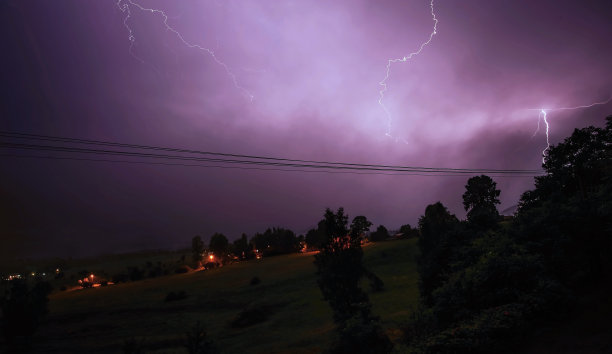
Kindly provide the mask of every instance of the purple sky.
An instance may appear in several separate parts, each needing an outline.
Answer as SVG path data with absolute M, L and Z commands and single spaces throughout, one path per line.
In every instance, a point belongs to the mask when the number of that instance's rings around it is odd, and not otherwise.
M 612 5 L 608 1 L 545 1 L 437 0 L 433 6 L 439 23 L 431 43 L 409 62 L 392 64 L 384 101 L 391 115 L 391 136 L 386 136 L 388 121 L 377 101 L 387 59 L 407 56 L 428 39 L 433 25 L 428 0 L 342 0 L 342 1 L 279 0 L 134 1 L 144 7 L 165 10 L 169 25 L 180 33 L 185 41 L 214 51 L 216 58 L 234 72 L 237 83 L 255 97 L 251 101 L 220 64 L 200 48 L 190 48 L 164 26 L 162 15 L 140 10 L 127 2 L 131 15 L 125 22 L 133 32 L 135 42 L 130 53 L 129 31 L 124 24 L 127 15 L 114 1 L 4 1 L 0 3 L 1 70 L 0 130 L 291 158 L 440 167 L 538 169 L 546 143 L 542 128 L 534 138 L 539 113 L 528 108 L 573 107 L 607 100 L 612 95 Z M 250 235 L 271 226 L 288 227 L 301 234 L 314 226 L 326 208 L 344 206 L 350 216 L 365 215 L 377 225 L 397 229 L 403 223 L 415 224 L 427 204 L 440 200 L 459 216 L 464 217 L 460 198 L 467 178 L 246 171 L 195 167 L 136 165 L 0 157 L 4 252 L 12 255 L 83 255 L 145 248 L 188 246 L 191 236 L 224 232 L 232 240 L 244 232 Z M 587 109 L 549 111 L 550 139 L 554 145 L 570 134 L 575 127 L 603 125 L 604 117 L 612 113 L 612 102 Z M 531 178 L 494 178 L 502 191 L 500 211 L 516 204 L 521 193 L 534 185 Z

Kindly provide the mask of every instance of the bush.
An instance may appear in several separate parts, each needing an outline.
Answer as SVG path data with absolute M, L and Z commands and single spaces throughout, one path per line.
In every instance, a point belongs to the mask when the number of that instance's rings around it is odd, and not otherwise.
M 364 322 L 361 316 L 354 316 L 346 321 L 342 327 L 338 328 L 338 335 L 330 348 L 330 352 L 339 354 L 348 353 L 378 354 L 390 353 L 393 347 L 393 344 L 379 326 L 377 318 L 373 318 L 369 321 Z

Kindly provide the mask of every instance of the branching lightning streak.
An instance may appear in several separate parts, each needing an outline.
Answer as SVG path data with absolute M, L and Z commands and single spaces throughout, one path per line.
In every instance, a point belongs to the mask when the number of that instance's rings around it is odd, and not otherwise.
M 434 24 L 433 29 L 429 36 L 428 40 L 421 44 L 417 51 L 412 52 L 409 54 L 401 58 L 389 59 L 387 61 L 385 77 L 378 84 L 383 87 L 379 92 L 379 96 L 378 103 L 382 108 L 387 118 L 387 130 L 385 135 L 392 138 L 391 132 L 392 118 L 390 113 L 388 109 L 382 101 L 385 93 L 388 89 L 387 82 L 390 76 L 390 70 L 393 63 L 401 62 L 405 62 L 411 59 L 415 56 L 421 53 L 424 47 L 428 45 L 432 40 L 433 36 L 437 34 L 437 28 L 438 20 L 434 11 L 434 0 L 431 0 L 430 3 L 431 14 Z M 407 142 L 404 140 L 405 144 Z M 398 141 L 398 138 L 395 140 Z
M 570 107 L 549 108 L 529 109 L 532 110 L 539 110 L 538 119 L 538 123 L 537 128 L 532 137 L 535 137 L 539 131 L 540 127 L 540 121 L 544 122 L 546 129 L 546 140 L 547 146 L 542 152 L 542 163 L 545 163 L 546 153 L 550 149 L 549 133 L 550 127 L 549 123 L 547 119 L 547 115 L 549 111 L 553 111 L 572 110 L 590 108 L 599 105 L 603 105 L 608 103 L 612 101 L 612 96 L 607 99 L 607 100 L 599 102 L 592 103 L 587 105 L 582 105 Z
M 549 133 L 549 124 L 547 120 L 547 112 L 545 109 L 541 109 L 539 117 L 538 122 L 542 119 L 546 127 L 546 140 L 547 146 L 542 152 L 542 161 L 543 165 L 545 163 L 546 151 L 550 148 Z
M 129 25 L 128 22 L 131 16 L 131 9 L 130 5 L 136 7 L 137 9 L 155 14 L 161 15 L 163 19 L 163 23 L 167 31 L 172 32 L 186 47 L 193 49 L 197 49 L 207 54 L 219 65 L 224 68 L 225 72 L 229 76 L 235 87 L 239 90 L 252 101 L 254 97 L 253 94 L 239 84 L 236 76 L 226 63 L 222 61 L 216 56 L 214 51 L 208 48 L 187 41 L 180 32 L 168 24 L 169 16 L 162 10 L 151 8 L 147 8 L 131 0 L 117 0 L 116 6 L 126 15 L 123 22 L 128 32 L 128 38 L 130 42 L 130 46 L 129 50 L 131 55 L 142 63 L 146 62 L 144 60 L 133 53 L 133 47 L 136 41 L 136 38 L 132 29 Z

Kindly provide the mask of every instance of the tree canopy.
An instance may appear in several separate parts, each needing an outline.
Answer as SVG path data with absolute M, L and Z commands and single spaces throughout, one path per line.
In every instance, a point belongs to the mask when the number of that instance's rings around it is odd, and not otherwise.
M 463 195 L 463 205 L 467 213 L 467 219 L 473 224 L 488 227 L 495 225 L 499 218 L 499 214 L 495 205 L 500 204 L 499 198 L 500 190 L 496 189 L 496 183 L 488 176 L 482 175 L 470 178 L 465 187 L 466 191 Z
M 370 230 L 370 226 L 372 226 L 372 223 L 364 216 L 356 216 L 353 220 L 350 227 L 350 234 L 352 238 L 357 238 L 361 239 L 364 235 L 364 234 Z
M 229 249 L 229 242 L 226 236 L 220 233 L 216 233 L 210 238 L 209 248 L 215 255 L 220 256 L 226 255 Z

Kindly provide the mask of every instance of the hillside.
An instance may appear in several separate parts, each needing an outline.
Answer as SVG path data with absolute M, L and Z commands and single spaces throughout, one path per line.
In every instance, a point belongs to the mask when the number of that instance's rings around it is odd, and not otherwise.
M 50 300 L 50 313 L 34 338 L 35 352 L 120 352 L 125 341 L 131 338 L 142 341 L 147 351 L 160 353 L 185 352 L 182 346 L 184 335 L 198 321 L 203 323 L 209 335 L 225 353 L 251 352 L 258 353 L 315 353 L 327 347 L 331 339 L 333 324 L 330 307 L 323 300 L 316 283 L 313 254 L 292 254 L 241 263 L 210 271 L 174 275 L 100 288 L 54 293 Z M 411 306 L 416 305 L 418 295 L 415 259 L 417 249 L 415 240 L 400 240 L 367 245 L 364 249 L 366 266 L 379 276 L 385 283 L 385 292 L 370 293 L 374 313 L 382 318 L 382 323 L 392 339 L 399 336 L 398 327 L 409 315 Z M 246 308 L 263 310 L 265 321 L 243 328 L 234 328 L 229 324 Z M 166 296 L 170 291 L 187 293 L 187 299 L 165 303 Z M 259 277 L 261 282 L 255 286 L 250 284 L 252 277 Z M 368 283 L 364 280 L 363 287 L 369 291 Z

